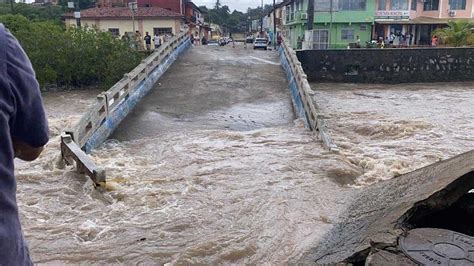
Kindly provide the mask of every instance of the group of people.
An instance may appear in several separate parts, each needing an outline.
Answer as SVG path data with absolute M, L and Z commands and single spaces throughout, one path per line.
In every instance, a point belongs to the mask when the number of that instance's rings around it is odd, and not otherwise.
M 205 36 L 204 36 L 201 38 L 200 39 L 199 34 L 197 31 L 194 35 L 192 34 L 191 33 L 190 38 L 192 45 L 206 45 L 208 42 Z
M 157 49 L 165 42 L 170 38 L 172 37 L 172 32 L 170 35 L 166 34 L 165 35 L 161 35 L 157 33 L 152 37 L 152 35 L 151 37 L 147 31 L 144 38 L 144 39 L 146 51 L 151 51 L 152 47 L 152 41 L 154 45 L 154 49 Z
M 385 41 L 381 36 L 377 42 L 377 46 L 381 48 L 409 48 L 413 40 L 413 34 L 408 32 L 406 33 L 402 33 L 398 31 L 396 32 L 391 32 L 390 35 L 385 38 Z
M 133 36 L 133 41 L 127 33 L 122 36 L 122 40 L 127 41 L 129 42 L 131 47 L 141 51 L 151 51 L 152 49 L 152 43 L 154 49 L 158 49 L 162 44 L 172 37 L 172 33 L 170 34 L 164 34 L 162 35 L 157 33 L 153 36 L 150 35 L 149 32 L 146 32 L 144 37 L 142 37 L 141 33 L 137 30 Z

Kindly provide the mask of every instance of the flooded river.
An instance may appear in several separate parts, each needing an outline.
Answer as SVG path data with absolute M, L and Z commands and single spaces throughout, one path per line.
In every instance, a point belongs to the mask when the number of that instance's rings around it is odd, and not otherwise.
M 360 84 L 312 84 L 316 99 L 328 123 L 329 131 L 340 148 L 342 153 L 351 164 L 359 166 L 363 169 L 364 174 L 357 178 L 356 183 L 360 185 L 367 185 L 385 179 L 389 179 L 399 175 L 473 149 L 474 141 L 474 120 L 474 82 L 464 83 L 406 84 L 394 85 Z
M 17 164 L 18 199 L 25 236 L 29 243 L 32 259 L 39 264 L 203 264 L 282 264 L 295 262 L 338 222 L 340 216 L 358 189 L 353 185 L 363 185 L 395 175 L 394 166 L 399 160 L 401 172 L 467 150 L 472 142 L 467 131 L 473 126 L 467 119 L 474 98 L 467 85 L 451 88 L 424 88 L 417 90 L 353 90 L 346 84 L 336 90 L 329 85 L 315 93 L 327 117 L 330 131 L 341 150 L 340 154 L 328 153 L 314 135 L 305 129 L 302 122 L 293 116 L 290 99 L 276 53 L 227 48 L 195 47 L 165 75 L 152 93 L 119 128 L 114 136 L 92 154 L 93 159 L 107 170 L 109 185 L 107 192 L 101 193 L 93 189 L 90 181 L 70 168 L 63 170 L 55 166 L 59 153 L 59 132 L 79 119 L 82 112 L 94 101 L 97 91 L 44 93 L 52 138 L 45 151 L 36 162 Z M 199 78 L 176 80 L 178 67 L 187 68 L 190 73 L 197 68 L 213 70 L 216 78 L 230 72 L 239 77 L 231 85 L 221 86 L 222 80 L 201 85 Z M 174 82 L 182 82 L 183 86 L 176 85 L 171 93 L 165 88 Z M 268 79 L 277 80 L 262 89 Z M 419 111 L 414 114 L 408 110 L 410 106 Z M 361 100 L 368 104 L 364 107 L 356 103 Z

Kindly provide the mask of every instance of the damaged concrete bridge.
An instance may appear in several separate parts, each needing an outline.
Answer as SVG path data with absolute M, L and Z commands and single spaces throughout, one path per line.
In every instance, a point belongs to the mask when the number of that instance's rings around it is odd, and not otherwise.
M 347 263 L 384 264 L 421 264 L 460 265 L 474 264 L 474 150 L 363 188 L 351 187 L 344 181 L 360 174 L 360 169 L 350 164 L 331 136 L 327 124 L 295 52 L 284 44 L 276 51 L 255 51 L 240 44 L 235 47 L 192 47 L 187 33 L 181 33 L 152 54 L 109 90 L 97 96 L 97 101 L 74 127 L 63 132 L 61 147 L 63 159 L 91 178 L 98 188 L 105 187 L 106 183 L 124 179 L 113 166 L 96 164 L 93 160 L 107 151 L 103 144 L 120 142 L 140 146 L 141 152 L 151 155 L 140 167 L 148 169 L 142 182 L 152 186 L 171 186 L 166 178 L 153 180 L 150 176 L 168 169 L 167 177 L 179 173 L 178 179 L 194 185 L 172 195 L 174 200 L 188 203 L 183 208 L 205 199 L 193 197 L 186 198 L 187 193 L 200 193 L 210 199 L 208 206 L 192 206 L 187 213 L 192 213 L 200 208 L 207 211 L 192 214 L 195 220 L 205 219 L 194 231 L 205 236 L 218 235 L 229 228 L 238 228 L 246 236 L 239 240 L 230 239 L 228 235 L 202 243 L 194 244 L 195 238 L 176 246 L 201 245 L 222 241 L 200 253 L 188 247 L 171 254 L 163 252 L 147 261 L 186 263 L 254 263 L 275 262 L 269 253 L 278 254 L 278 258 L 287 258 L 286 263 L 321 264 Z M 191 153 L 196 157 L 184 156 L 169 161 L 165 158 L 184 151 Z M 244 185 L 254 179 L 263 180 L 260 188 Z M 146 150 L 164 140 L 169 140 L 172 145 Z M 226 205 L 239 206 L 214 218 Z M 184 224 L 171 233 L 187 231 Z M 231 252 L 224 247 L 242 244 Z M 310 182 L 320 178 L 329 181 L 315 184 Z M 191 141 L 186 144 L 175 142 L 176 138 Z M 243 185 L 238 194 L 232 187 Z M 212 259 L 192 260 L 197 257 L 212 257 Z M 253 199 L 260 205 L 256 206 L 246 200 Z M 269 230 L 276 224 L 286 227 Z M 224 202 L 217 207 L 212 204 L 220 201 Z M 134 245 L 146 241 L 145 237 Z M 158 208 L 158 203 L 148 210 Z M 176 234 L 171 239 L 183 237 Z M 168 256 L 169 260 L 159 259 Z

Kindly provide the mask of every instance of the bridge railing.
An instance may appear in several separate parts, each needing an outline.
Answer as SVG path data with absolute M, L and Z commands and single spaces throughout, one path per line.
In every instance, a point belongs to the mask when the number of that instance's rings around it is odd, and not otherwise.
M 333 141 L 329 134 L 327 132 L 326 124 L 323 118 L 320 113 L 319 109 L 315 101 L 312 99 L 311 94 L 312 91 L 303 68 L 296 55 L 296 52 L 283 41 L 281 47 L 288 63 L 290 70 L 295 81 L 308 124 L 311 130 L 318 132 L 326 148 L 333 151 L 337 151 L 338 149 L 337 145 Z
M 147 78 L 150 73 L 182 43 L 188 39 L 187 30 L 181 32 L 166 42 L 145 59 L 136 67 L 128 73 L 119 81 L 108 90 L 99 94 L 96 101 L 73 127 L 64 131 L 61 136 L 61 154 L 64 161 L 68 164 L 76 163 L 76 168 L 79 172 L 87 174 L 95 184 L 105 183 L 105 170 L 95 165 L 85 152 L 84 147 L 94 133 L 103 125 L 118 106 L 134 93 L 140 83 Z

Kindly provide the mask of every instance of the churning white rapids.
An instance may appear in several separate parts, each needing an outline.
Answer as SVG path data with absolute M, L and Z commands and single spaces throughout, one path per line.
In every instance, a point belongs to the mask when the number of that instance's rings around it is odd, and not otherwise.
M 352 164 L 362 168 L 363 174 L 356 179 L 356 184 L 364 186 L 385 179 L 389 179 L 394 177 L 450 157 L 472 150 L 474 142 L 474 83 L 470 82 L 458 83 L 449 83 L 384 85 L 378 84 L 312 84 L 314 95 L 327 121 L 330 133 L 341 150 L 341 154 Z
M 467 131 L 472 131 L 473 92 L 465 84 L 453 87 L 414 88 L 410 85 L 371 90 L 357 89 L 320 90 L 316 93 L 321 109 L 326 111 L 331 133 L 341 148 L 340 154 L 327 152 L 316 137 L 297 120 L 294 124 L 246 131 L 216 130 L 198 130 L 170 133 L 123 142 L 109 141 L 91 155 L 96 163 L 106 168 L 109 183 L 108 192 L 95 191 L 87 177 L 76 174 L 72 168 L 60 169 L 55 165 L 59 155 L 59 131 L 78 120 L 80 115 L 94 99 L 97 91 L 46 93 L 44 97 L 50 124 L 52 139 L 39 159 L 31 164 L 17 161 L 18 201 L 25 237 L 28 241 L 34 263 L 57 264 L 211 264 L 281 264 L 295 262 L 306 250 L 317 245 L 318 241 L 336 222 L 357 188 L 425 165 L 469 149 L 474 140 Z

